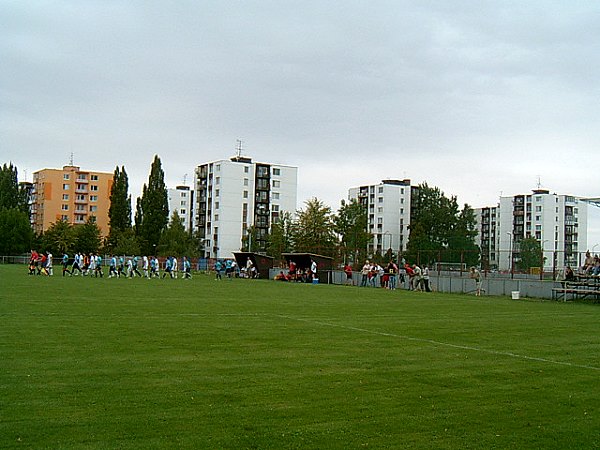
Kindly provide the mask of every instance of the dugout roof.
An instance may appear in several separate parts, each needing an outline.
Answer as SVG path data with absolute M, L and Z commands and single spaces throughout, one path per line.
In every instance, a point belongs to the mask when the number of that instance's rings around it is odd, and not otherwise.
M 333 258 L 325 256 L 308 253 L 283 253 L 282 255 L 285 259 L 289 266 L 290 261 L 294 261 L 298 269 L 309 269 L 311 265 L 311 259 L 317 263 L 317 271 L 328 270 L 333 270 Z

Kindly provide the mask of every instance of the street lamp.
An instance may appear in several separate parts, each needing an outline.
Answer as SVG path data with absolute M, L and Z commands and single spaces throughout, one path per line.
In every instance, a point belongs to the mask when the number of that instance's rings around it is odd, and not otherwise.
M 545 252 L 544 247 L 545 242 L 547 242 L 550 240 L 546 239 L 542 241 L 541 246 L 541 262 L 540 273 L 540 277 L 541 281 L 543 279 L 544 269 L 545 258 L 544 253 Z
M 513 234 L 514 233 L 510 232 L 505 233 L 509 236 L 509 267 L 512 277 L 513 271 L 513 251 L 512 247 L 513 243 Z

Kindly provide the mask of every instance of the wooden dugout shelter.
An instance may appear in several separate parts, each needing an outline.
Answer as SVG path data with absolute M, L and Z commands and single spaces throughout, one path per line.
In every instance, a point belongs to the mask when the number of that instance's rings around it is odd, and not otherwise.
M 333 270 L 333 258 L 326 256 L 309 253 L 283 253 L 282 255 L 285 259 L 288 266 L 291 260 L 295 263 L 298 270 L 306 270 L 311 268 L 311 260 L 314 260 L 317 264 L 317 275 L 321 283 L 329 283 L 331 271 Z
M 273 264 L 274 258 L 269 256 L 256 253 L 252 252 L 234 252 L 233 254 L 235 258 L 237 264 L 240 269 L 245 268 L 249 257 L 257 270 L 259 278 L 265 279 L 269 279 L 269 271 L 273 268 Z

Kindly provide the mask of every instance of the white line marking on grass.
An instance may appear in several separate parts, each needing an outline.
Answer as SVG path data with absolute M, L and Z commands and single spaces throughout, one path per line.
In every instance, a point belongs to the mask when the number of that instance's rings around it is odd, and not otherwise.
M 316 325 L 345 329 L 365 333 L 382 336 L 398 338 L 410 341 L 426 343 L 433 345 L 465 350 L 474 351 L 493 355 L 504 356 L 520 359 L 540 362 L 571 367 L 600 371 L 600 367 L 572 363 L 518 354 L 510 352 L 506 352 L 486 349 L 471 346 L 455 344 L 437 341 L 431 339 L 419 338 L 391 333 L 376 331 L 355 327 L 335 324 L 314 320 L 300 318 L 282 315 L 276 315 L 279 317 L 292 320 L 304 322 Z

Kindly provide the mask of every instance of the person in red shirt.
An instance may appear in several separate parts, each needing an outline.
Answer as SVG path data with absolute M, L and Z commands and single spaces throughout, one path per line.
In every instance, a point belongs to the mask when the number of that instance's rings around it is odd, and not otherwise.
M 39 270 L 37 270 L 38 266 L 39 255 L 36 250 L 31 250 L 31 254 L 29 268 L 29 275 L 36 275 L 36 270 L 39 275 Z
M 346 275 L 346 284 L 352 285 L 352 267 L 347 263 L 344 267 L 344 272 Z
M 291 261 L 290 261 L 289 265 L 288 274 L 288 279 L 296 281 L 297 279 L 297 270 L 295 262 Z
M 413 281 L 415 274 L 415 273 L 412 267 L 407 263 L 406 263 L 404 267 L 405 270 L 408 277 L 408 282 L 409 280 L 408 286 L 409 284 L 409 290 L 411 290 L 413 286 Z

